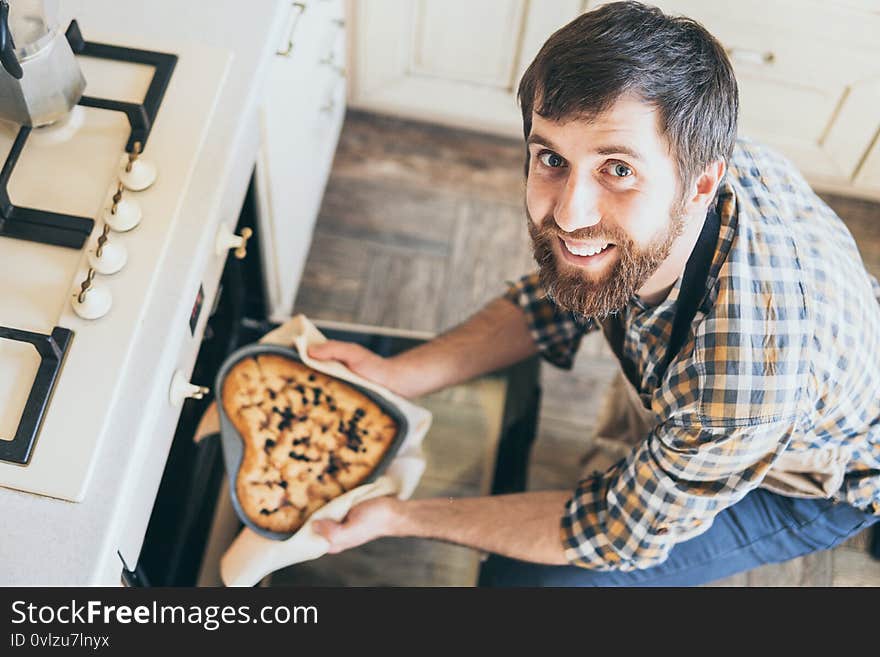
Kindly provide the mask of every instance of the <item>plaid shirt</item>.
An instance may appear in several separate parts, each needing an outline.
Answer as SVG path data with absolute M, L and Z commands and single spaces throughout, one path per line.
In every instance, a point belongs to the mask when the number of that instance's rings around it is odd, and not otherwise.
M 640 396 L 648 402 L 658 424 L 626 457 L 606 472 L 579 481 L 560 524 L 566 556 L 572 564 L 599 570 L 646 568 L 664 561 L 673 545 L 707 531 L 715 515 L 763 483 L 783 454 L 841 463 L 846 474 L 831 497 L 880 514 L 880 283 L 866 271 L 853 238 L 839 217 L 816 196 L 788 160 L 750 141 L 740 139 L 716 198 L 722 227 L 701 301 L 681 350 L 663 372 L 662 365 L 680 291 L 681 277 L 663 303 L 649 309 L 634 296 L 620 314 L 624 332 L 621 354 L 638 378 Z M 570 368 L 583 334 L 601 327 L 597 321 L 557 309 L 533 274 L 513 283 L 505 296 L 522 308 L 542 356 L 559 367 Z

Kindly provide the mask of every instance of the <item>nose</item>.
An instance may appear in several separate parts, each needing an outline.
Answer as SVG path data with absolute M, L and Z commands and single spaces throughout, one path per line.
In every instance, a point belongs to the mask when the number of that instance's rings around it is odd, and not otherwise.
M 596 182 L 589 177 L 577 175 L 573 170 L 568 178 L 554 209 L 554 217 L 559 228 L 569 233 L 574 232 L 581 228 L 586 228 L 599 223 L 601 216 L 598 208 L 599 192 Z

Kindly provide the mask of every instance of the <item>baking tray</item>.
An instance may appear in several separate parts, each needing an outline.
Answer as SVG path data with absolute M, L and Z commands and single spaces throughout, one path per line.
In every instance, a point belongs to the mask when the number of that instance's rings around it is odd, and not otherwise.
M 227 374 L 232 367 L 243 359 L 260 355 L 274 354 L 289 358 L 298 362 L 303 363 L 296 349 L 273 345 L 254 344 L 240 348 L 228 356 L 221 366 L 215 379 L 214 392 L 220 419 L 220 435 L 225 467 L 229 482 L 229 487 L 232 504 L 238 516 L 247 527 L 261 536 L 277 540 L 284 540 L 291 537 L 295 532 L 276 532 L 265 529 L 253 522 L 243 510 L 237 495 L 236 483 L 244 454 L 244 440 L 226 414 L 222 401 L 222 386 Z M 383 473 L 395 456 L 408 432 L 408 423 L 404 414 L 396 405 L 371 390 L 341 379 L 336 380 L 353 387 L 374 402 L 398 424 L 397 435 L 381 460 L 362 484 L 371 483 Z

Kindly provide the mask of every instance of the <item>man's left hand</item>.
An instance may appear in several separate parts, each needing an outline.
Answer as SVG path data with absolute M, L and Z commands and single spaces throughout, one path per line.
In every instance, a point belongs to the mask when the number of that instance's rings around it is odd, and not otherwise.
M 401 502 L 393 497 L 378 497 L 361 503 L 351 508 L 345 518 L 340 522 L 327 519 L 315 520 L 312 524 L 313 529 L 330 543 L 328 553 L 334 554 L 363 544 L 380 537 L 393 535 L 396 513 Z

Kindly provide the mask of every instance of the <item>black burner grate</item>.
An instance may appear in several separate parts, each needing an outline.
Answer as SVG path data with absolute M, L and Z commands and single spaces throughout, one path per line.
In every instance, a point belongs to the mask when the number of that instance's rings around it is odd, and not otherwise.
M 138 104 L 88 96 L 83 96 L 78 104 L 88 107 L 124 112 L 132 128 L 125 150 L 132 153 L 136 142 L 140 142 L 142 149 L 146 143 L 177 61 L 176 55 L 90 42 L 83 40 L 77 21 L 73 20 L 65 33 L 74 53 L 85 56 L 150 65 L 156 69 L 142 104 Z M 94 219 L 30 208 L 16 207 L 9 199 L 7 188 L 13 170 L 31 131 L 31 127 L 23 126 L 19 131 L 12 148 L 0 172 L 0 235 L 77 249 L 81 249 L 94 227 Z
M 50 335 L 37 333 L 0 326 L 0 338 L 30 343 L 36 348 L 41 358 L 41 362 L 27 400 L 15 435 L 12 440 L 0 440 L 0 460 L 24 465 L 29 462 L 38 433 L 64 358 L 73 335 L 69 329 L 55 327 Z

